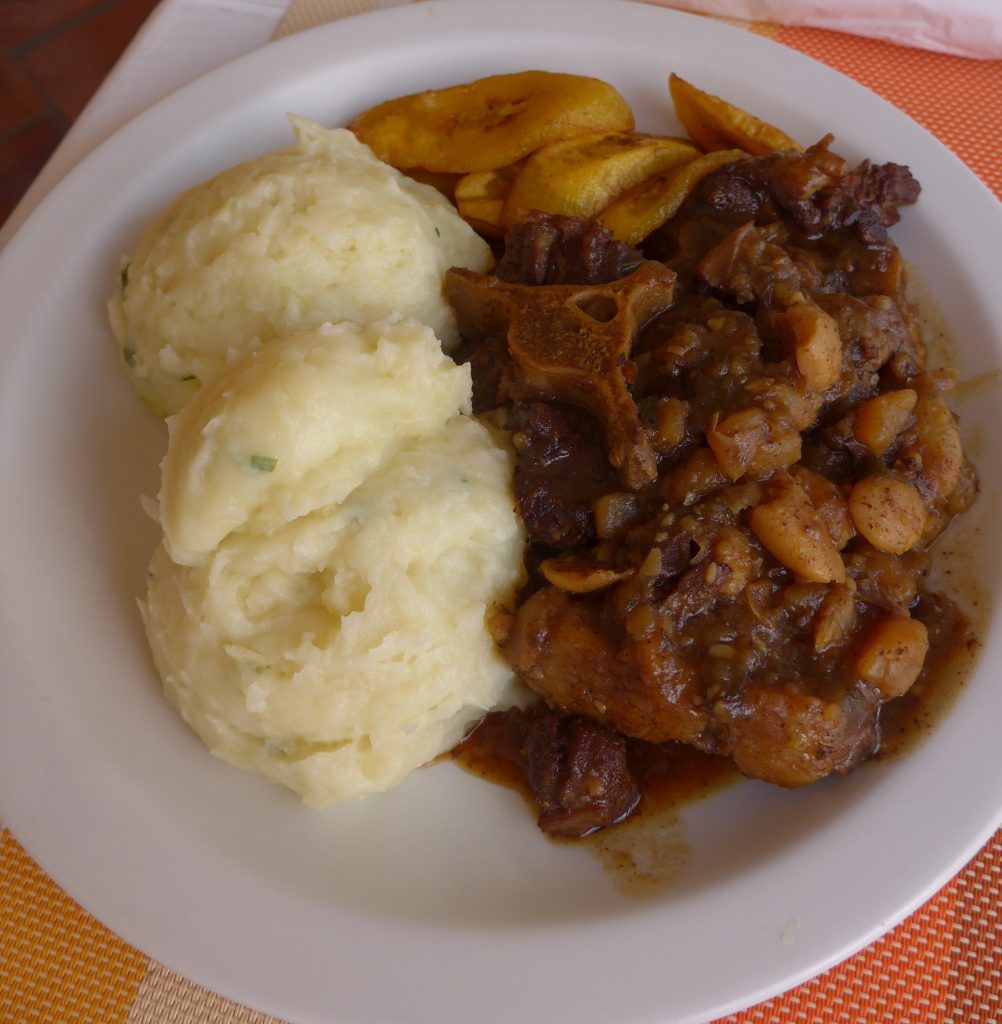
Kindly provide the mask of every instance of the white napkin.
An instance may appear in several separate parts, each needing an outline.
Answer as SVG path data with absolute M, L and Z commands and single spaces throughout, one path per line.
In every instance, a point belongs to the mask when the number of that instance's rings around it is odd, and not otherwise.
M 1002 59 L 1002 0 L 642 0 L 656 5 L 727 18 L 821 28 L 880 39 L 901 45 L 978 59 Z M 276 34 L 284 35 L 343 16 L 403 4 L 414 0 L 292 0 Z M 504 0 L 496 0 L 500 8 Z
M 732 18 L 822 28 L 885 40 L 897 44 L 979 59 L 1002 59 L 1002 0 L 655 0 L 660 5 L 700 13 Z

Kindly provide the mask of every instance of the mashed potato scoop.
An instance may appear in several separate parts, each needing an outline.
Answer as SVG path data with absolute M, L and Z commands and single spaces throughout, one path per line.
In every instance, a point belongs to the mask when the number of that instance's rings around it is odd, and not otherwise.
M 161 501 L 165 541 L 152 560 L 143 611 L 153 656 L 169 699 L 212 751 L 231 763 L 287 785 L 315 807 L 387 789 L 456 743 L 484 712 L 526 699 L 484 625 L 490 607 L 511 602 L 522 579 L 523 529 L 513 507 L 511 452 L 488 428 L 469 416 L 470 370 L 450 362 L 432 331 L 411 321 L 388 320 L 366 327 L 344 324 L 286 336 L 239 362 L 172 422 Z
M 120 278 L 120 287 L 109 303 L 110 321 L 127 370 L 141 398 L 163 416 L 178 412 L 198 389 L 213 382 L 241 353 L 289 332 L 344 320 L 366 323 L 397 313 L 428 323 L 447 347 L 457 340 L 453 317 L 442 294 L 442 275 L 452 265 L 485 271 L 492 261 L 490 250 L 437 190 L 412 180 L 380 161 L 346 129 L 330 130 L 307 118 L 291 117 L 297 144 L 228 169 L 179 196 L 145 231 Z
M 470 411 L 470 372 L 446 356 L 431 331 L 415 322 L 383 321 L 367 326 L 325 324 L 313 332 L 304 332 L 243 356 L 220 380 L 202 390 L 169 424 L 170 446 L 162 467 L 160 515 L 169 554 L 177 563 L 194 564 L 214 549 L 229 533 L 252 521 L 257 530 L 274 527 L 321 507 L 342 501 L 404 441 L 436 431 L 452 416 Z

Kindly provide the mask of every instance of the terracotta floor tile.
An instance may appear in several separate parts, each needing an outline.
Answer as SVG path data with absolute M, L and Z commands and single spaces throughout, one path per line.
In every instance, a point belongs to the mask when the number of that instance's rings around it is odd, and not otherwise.
M 0 224 L 5 221 L 25 191 L 39 172 L 60 141 L 62 132 L 51 119 L 34 121 L 5 137 L 0 149 Z
M 59 26 L 67 19 L 82 14 L 97 6 L 100 0 L 0 0 L 0 46 L 9 47 L 24 43 L 36 36 Z
M 78 115 L 128 43 L 156 5 L 157 0 L 119 0 L 110 6 L 101 5 L 98 13 L 53 36 L 24 56 L 23 65 L 48 94 L 63 115 L 70 120 Z
M 6 132 L 24 122 L 47 112 L 47 103 L 31 80 L 19 69 L 13 60 L 0 52 L 0 96 L 4 97 L 0 105 L 0 133 Z

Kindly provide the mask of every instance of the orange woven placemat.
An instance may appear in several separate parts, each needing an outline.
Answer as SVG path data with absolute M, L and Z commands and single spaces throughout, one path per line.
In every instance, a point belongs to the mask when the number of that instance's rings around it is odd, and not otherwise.
M 1002 1016 L 1002 836 L 1001 830 L 950 884 L 889 934 L 842 964 L 789 992 L 724 1020 L 730 1024 L 1001 1024 Z M 28 856 L 9 832 L 0 830 L 0 1024 L 282 1024 L 275 1019 L 230 1002 L 182 978 L 121 941 L 68 898 Z M 945 143 L 1002 199 L 1002 64 L 961 59 L 821 30 L 747 23 L 748 29 L 766 35 L 840 70 L 891 101 Z M 378 0 L 294 0 L 278 34 L 378 6 Z
M 1002 161 L 998 158 L 1002 139 L 1002 62 L 967 59 L 897 46 L 876 40 L 808 28 L 777 27 L 775 39 L 851 77 L 897 106 L 954 152 L 1002 199 Z

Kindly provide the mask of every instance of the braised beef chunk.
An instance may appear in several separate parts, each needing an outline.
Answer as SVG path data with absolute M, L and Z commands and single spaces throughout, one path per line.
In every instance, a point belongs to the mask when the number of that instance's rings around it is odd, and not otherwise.
M 451 354 L 457 363 L 470 365 L 472 384 L 472 408 L 476 415 L 496 409 L 506 401 L 514 371 L 514 367 L 507 348 L 507 343 L 503 334 L 488 335 L 475 340 L 471 337 L 463 337 Z
M 818 304 L 834 318 L 838 326 L 841 340 L 849 358 L 863 370 L 878 370 L 895 354 L 907 355 L 917 370 L 924 361 L 913 326 L 906 323 L 902 310 L 885 296 L 869 296 L 863 299 L 847 295 L 822 295 L 818 297 Z
M 593 543 L 596 538 L 592 502 L 617 486 L 617 477 L 607 458 L 601 432 L 594 420 L 582 410 L 557 403 L 517 402 L 512 406 L 509 427 L 518 456 L 514 484 L 519 512 L 526 526 L 530 543 L 541 543 L 550 547 L 568 549 Z
M 649 635 L 642 635 L 651 607 L 639 605 L 631 636 L 629 619 L 621 615 L 616 592 L 574 597 L 555 587 L 545 587 L 532 595 L 518 610 L 506 653 L 513 668 L 549 705 L 566 713 L 591 717 L 631 737 L 657 743 L 672 738 L 718 753 L 718 744 L 710 731 L 711 721 L 700 678 L 671 648 L 664 646 L 661 630 L 652 628 Z
M 831 140 L 829 136 L 802 153 L 781 153 L 733 164 L 709 181 L 704 190 L 705 199 L 713 209 L 728 215 L 754 219 L 762 223 L 786 217 L 809 237 L 816 238 L 826 233 L 848 228 L 864 245 L 881 246 L 887 242 L 887 227 L 899 221 L 899 206 L 915 203 L 921 188 L 907 167 L 892 163 L 873 165 L 866 161 L 852 170 L 845 160 L 828 150 Z
M 497 277 L 507 282 L 532 285 L 571 284 L 602 284 L 624 277 L 643 259 L 635 248 L 614 240 L 611 233 L 596 223 L 531 210 L 506 236 L 504 253 L 495 271 Z
M 563 715 L 542 707 L 527 715 L 522 753 L 530 786 L 540 809 L 538 826 L 550 836 L 562 838 L 579 838 L 624 819 L 637 805 L 640 795 L 628 764 L 626 742 L 623 736 L 589 718 Z
M 784 249 L 768 240 L 764 233 L 749 221 L 729 234 L 706 254 L 698 265 L 698 273 L 702 282 L 740 304 L 747 304 L 755 301 L 769 308 L 782 308 L 789 305 L 792 298 L 804 289 L 801 271 Z

